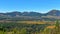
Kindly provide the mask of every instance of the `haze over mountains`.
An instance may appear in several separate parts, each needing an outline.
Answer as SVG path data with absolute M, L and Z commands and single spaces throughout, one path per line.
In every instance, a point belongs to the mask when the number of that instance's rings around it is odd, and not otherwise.
M 36 12 L 21 12 L 17 11 L 6 13 L 0 13 L 0 20 L 15 20 L 13 19 L 20 20 L 43 20 L 41 19 L 46 20 L 53 20 L 60 19 L 60 10 L 53 10 L 49 11 L 49 12 L 44 14 Z M 9 19 L 7 19 L 7 18 L 8 18 Z

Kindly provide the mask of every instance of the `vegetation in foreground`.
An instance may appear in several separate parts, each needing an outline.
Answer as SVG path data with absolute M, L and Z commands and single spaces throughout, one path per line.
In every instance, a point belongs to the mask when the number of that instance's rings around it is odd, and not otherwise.
M 32 24 L 20 23 L 11 23 L 13 22 L 9 23 L 5 23 L 7 22 L 3 23 L 0 23 L 0 34 L 59 34 L 60 32 L 60 28 L 59 30 L 60 27 L 58 19 L 55 24 L 50 24 L 46 23 L 42 24 Z M 33 23 L 33 22 L 32 21 L 32 23 Z

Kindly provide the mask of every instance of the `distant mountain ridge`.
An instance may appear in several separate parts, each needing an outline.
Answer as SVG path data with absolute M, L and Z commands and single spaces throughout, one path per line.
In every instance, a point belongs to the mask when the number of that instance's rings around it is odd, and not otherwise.
M 33 20 L 42 20 L 42 19 L 46 20 L 50 19 L 48 20 L 52 19 L 50 20 L 60 19 L 60 10 L 53 10 L 49 11 L 49 12 L 44 14 L 36 12 L 20 12 L 16 11 L 7 13 L 0 13 L 0 19 L 4 19 L 3 20 L 8 18 L 11 19 L 13 18 L 16 19 L 14 18 L 18 19 L 18 18 L 22 19 L 26 20 L 24 19 Z
M 52 10 L 48 12 L 47 15 L 58 16 L 60 16 L 60 10 Z
M 45 15 L 48 16 L 46 15 L 56 16 L 60 16 L 60 10 L 53 10 L 49 11 L 49 12 L 44 14 L 36 12 L 21 12 L 17 11 L 6 13 L 0 13 L 0 15 L 5 15 L 16 16 L 16 15 L 23 16 L 41 16 Z

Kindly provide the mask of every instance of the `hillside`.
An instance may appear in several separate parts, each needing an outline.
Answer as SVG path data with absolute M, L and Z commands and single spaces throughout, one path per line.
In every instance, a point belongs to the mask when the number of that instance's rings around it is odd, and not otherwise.
M 49 11 L 49 12 L 44 14 L 36 12 L 21 12 L 17 11 L 6 13 L 0 13 L 0 20 L 49 20 L 53 21 L 57 19 L 59 19 L 60 21 L 60 10 L 53 10 Z

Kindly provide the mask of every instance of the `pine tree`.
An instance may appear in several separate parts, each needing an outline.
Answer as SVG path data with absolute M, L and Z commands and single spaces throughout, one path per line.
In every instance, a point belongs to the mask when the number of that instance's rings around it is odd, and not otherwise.
M 56 34 L 60 33 L 59 32 L 59 21 L 57 20 L 55 25 L 56 27 L 55 28 Z

